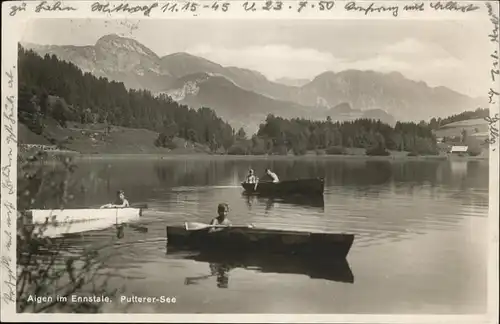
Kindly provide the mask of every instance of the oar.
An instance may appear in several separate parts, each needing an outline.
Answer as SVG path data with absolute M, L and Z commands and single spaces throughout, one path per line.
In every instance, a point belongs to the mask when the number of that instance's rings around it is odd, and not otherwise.
M 185 222 L 185 226 L 186 230 L 190 231 L 193 230 L 200 230 L 210 228 L 251 228 L 255 226 L 253 224 L 247 225 L 230 225 L 232 226 L 224 225 L 211 225 L 202 223 L 194 222 Z
M 134 205 L 130 205 L 130 208 L 144 209 L 148 209 L 148 204 L 132 204 Z M 100 209 L 111 208 L 123 208 L 121 207 L 110 207 L 114 204 L 106 204 L 102 206 L 100 206 Z
M 210 278 L 211 277 L 217 276 L 217 273 L 213 274 L 207 275 L 195 277 L 186 277 L 185 280 L 185 285 L 189 285 L 194 283 L 195 285 L 197 282 L 197 281 Z

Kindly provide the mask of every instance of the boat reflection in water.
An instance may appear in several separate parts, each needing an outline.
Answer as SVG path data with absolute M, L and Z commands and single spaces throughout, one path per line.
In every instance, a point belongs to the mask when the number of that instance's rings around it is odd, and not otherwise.
M 354 276 L 346 259 L 336 259 L 327 261 L 319 257 L 311 258 L 277 254 L 255 253 L 228 253 L 186 250 L 167 248 L 167 256 L 171 258 L 197 261 L 209 264 L 209 274 L 201 276 L 185 278 L 185 284 L 189 285 L 198 283 L 198 281 L 216 277 L 217 288 L 228 288 L 229 284 L 229 275 L 230 271 L 237 268 L 250 270 L 263 273 L 293 274 L 309 276 L 312 279 L 319 279 L 345 283 L 354 283 Z
M 302 207 L 316 208 L 324 211 L 324 198 L 322 195 L 318 196 L 303 196 L 299 195 L 293 196 L 264 196 L 243 192 L 241 197 L 245 200 L 248 207 L 250 210 L 255 204 L 265 205 L 266 210 L 268 211 L 274 208 L 278 204 L 285 204 Z
M 212 277 L 216 277 L 217 287 L 220 288 L 228 288 L 229 284 L 229 272 L 233 269 L 229 265 L 217 263 L 209 263 L 210 275 L 201 276 L 193 277 L 185 277 L 185 285 L 189 285 L 196 284 L 201 280 L 207 279 Z

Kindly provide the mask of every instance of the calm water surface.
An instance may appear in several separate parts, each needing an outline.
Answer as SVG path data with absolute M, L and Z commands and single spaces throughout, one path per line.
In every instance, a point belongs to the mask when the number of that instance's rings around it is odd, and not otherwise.
M 438 314 L 483 313 L 486 309 L 486 282 L 488 194 L 488 163 L 477 161 L 411 161 L 253 160 L 122 160 L 80 161 L 78 170 L 72 181 L 74 196 L 73 206 L 99 206 L 112 200 L 117 189 L 124 189 L 131 203 L 148 203 L 140 224 L 148 228 L 147 234 L 127 229 L 124 238 L 116 239 L 114 229 L 88 233 L 67 239 L 70 249 L 78 249 L 114 240 L 110 250 L 116 254 L 106 260 L 106 268 L 126 278 L 114 281 L 121 295 L 176 297 L 176 304 L 136 304 L 129 307 L 128 312 L 191 313 L 430 313 Z M 266 260 L 255 266 L 233 268 L 221 262 L 198 261 L 166 253 L 165 226 L 186 221 L 209 222 L 216 214 L 217 205 L 220 201 L 229 203 L 231 222 L 276 228 L 322 230 L 358 234 L 347 258 L 348 263 L 331 270 L 332 276 L 315 277 L 306 265 L 287 264 L 286 260 Z M 239 184 L 250 166 L 260 175 L 266 167 L 271 167 L 282 178 L 325 177 L 324 202 L 284 201 L 245 197 Z M 112 312 L 122 311 L 123 305 L 116 301 L 105 310 Z

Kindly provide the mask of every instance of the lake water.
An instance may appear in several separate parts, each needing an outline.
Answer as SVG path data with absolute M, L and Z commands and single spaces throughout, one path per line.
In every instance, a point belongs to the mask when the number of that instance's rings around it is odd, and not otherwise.
M 127 312 L 180 313 L 405 313 L 461 314 L 486 312 L 487 270 L 488 162 L 481 161 L 385 161 L 310 159 L 281 160 L 217 159 L 130 160 L 86 160 L 78 162 L 78 169 L 71 183 L 74 196 L 73 206 L 98 206 L 113 200 L 116 190 L 123 189 L 131 203 L 148 203 L 140 224 L 149 230 L 145 233 L 127 229 L 123 238 L 117 239 L 113 228 L 66 239 L 70 249 L 101 245 L 105 240 L 112 240 L 112 245 L 108 250 L 112 255 L 105 260 L 105 268 L 124 277 L 112 283 L 120 289 L 118 296 L 168 296 L 176 298 L 176 304 L 130 304 Z M 232 268 L 216 262 L 197 261 L 167 254 L 165 241 L 166 225 L 189 221 L 209 222 L 216 214 L 217 204 L 225 201 L 230 207 L 229 217 L 234 224 L 252 223 L 256 226 L 354 233 L 356 238 L 345 264 L 333 270 L 332 278 L 314 278 L 306 265 L 295 266 L 282 260 L 266 260 L 260 267 Z M 271 168 L 282 178 L 325 177 L 324 202 L 282 201 L 244 197 L 240 183 L 250 166 L 260 175 L 267 166 Z M 106 307 L 107 312 L 122 312 L 124 305 L 116 301 Z

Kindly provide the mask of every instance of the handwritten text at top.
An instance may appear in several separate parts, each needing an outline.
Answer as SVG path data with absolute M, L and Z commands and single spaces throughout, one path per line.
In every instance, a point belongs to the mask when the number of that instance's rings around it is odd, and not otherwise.
M 257 1 L 240 1 L 236 2 L 215 0 L 211 1 L 153 1 L 138 5 L 133 2 L 120 1 L 116 3 L 106 1 L 90 3 L 91 12 L 100 12 L 110 14 L 117 13 L 142 14 L 148 17 L 155 9 L 164 13 L 189 12 L 195 13 L 204 10 L 227 12 L 232 8 L 239 6 L 247 12 L 262 11 L 268 12 L 289 10 L 301 13 L 307 10 L 330 11 L 337 7 L 335 0 L 328 0 L 310 1 L 306 0 L 296 1 L 281 1 L 277 0 Z M 442 1 L 428 2 L 424 1 L 399 4 L 393 3 L 389 7 L 375 2 L 369 3 L 352 1 L 338 7 L 350 12 L 361 12 L 365 15 L 382 13 L 387 12 L 397 17 L 401 10 L 415 12 L 423 11 L 427 8 L 432 11 L 445 11 L 465 13 L 478 10 L 479 6 L 472 4 L 464 4 L 458 1 Z M 78 10 L 77 4 L 67 5 L 60 1 L 41 1 L 34 5 L 27 1 L 10 6 L 10 16 L 14 16 L 19 13 L 31 10 L 36 13 L 47 12 L 69 12 Z

